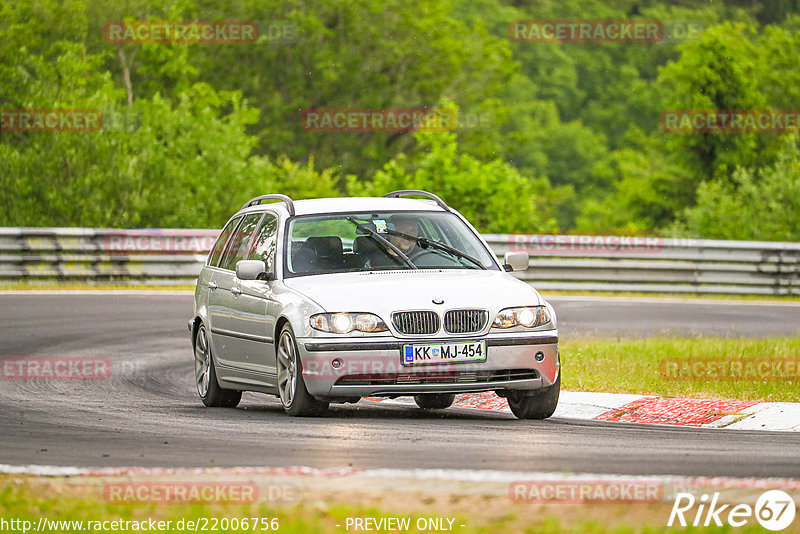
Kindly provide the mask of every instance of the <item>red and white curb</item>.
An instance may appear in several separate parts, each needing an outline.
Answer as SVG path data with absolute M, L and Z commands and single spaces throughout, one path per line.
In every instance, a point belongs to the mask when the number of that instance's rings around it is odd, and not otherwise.
M 676 425 L 687 427 L 800 432 L 800 403 L 786 403 L 678 398 L 625 394 L 578 392 L 562 391 L 554 418 L 631 423 Z M 453 406 L 470 409 L 487 410 L 510 414 L 506 400 L 490 392 L 459 395 Z M 390 405 L 415 406 L 412 397 L 403 397 L 396 399 L 369 398 L 369 401 Z

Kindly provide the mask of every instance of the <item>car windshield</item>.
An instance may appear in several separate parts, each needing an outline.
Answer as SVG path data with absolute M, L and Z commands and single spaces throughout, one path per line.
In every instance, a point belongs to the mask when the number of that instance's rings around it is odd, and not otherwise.
M 287 276 L 292 276 L 355 271 L 429 269 L 498 269 L 492 255 L 469 227 L 453 213 L 435 212 L 403 212 L 363 212 L 297 217 L 291 221 L 288 232 Z

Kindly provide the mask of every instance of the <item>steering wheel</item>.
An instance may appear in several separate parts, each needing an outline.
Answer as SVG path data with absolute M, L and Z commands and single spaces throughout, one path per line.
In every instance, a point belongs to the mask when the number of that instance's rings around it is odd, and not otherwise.
M 411 253 L 406 255 L 412 263 L 417 264 L 417 260 L 424 258 L 429 258 L 428 265 L 423 261 L 422 265 L 417 265 L 424 267 L 442 267 L 448 265 L 440 263 L 443 260 L 453 262 L 454 265 L 460 263 L 454 258 L 446 254 L 439 254 L 428 249 L 420 247 L 416 247 Z M 430 260 L 438 260 L 433 262 Z

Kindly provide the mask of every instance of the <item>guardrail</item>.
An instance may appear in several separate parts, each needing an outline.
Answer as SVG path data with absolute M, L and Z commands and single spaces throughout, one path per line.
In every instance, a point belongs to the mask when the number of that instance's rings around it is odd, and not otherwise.
M 651 237 L 519 235 L 488 234 L 484 236 L 499 257 L 509 250 L 524 250 L 531 254 L 531 269 L 515 275 L 541 289 L 564 290 L 800 295 L 800 243 L 726 241 Z M 193 283 L 218 233 L 212 230 L 181 230 L 175 229 L 127 230 L 73 228 L 0 228 L 0 282 L 41 280 L 63 282 L 78 281 L 96 284 L 117 283 L 168 285 Z

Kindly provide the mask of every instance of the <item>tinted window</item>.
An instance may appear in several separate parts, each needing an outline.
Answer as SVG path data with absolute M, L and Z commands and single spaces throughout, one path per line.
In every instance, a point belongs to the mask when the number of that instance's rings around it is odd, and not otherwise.
M 221 268 L 230 270 L 234 270 L 236 263 L 240 260 L 244 259 L 250 239 L 254 232 L 263 214 L 261 213 L 246 215 L 230 240 L 223 254 L 220 264 Z
M 267 271 L 273 271 L 276 244 L 277 224 L 276 218 L 268 214 L 265 216 L 251 247 L 247 259 L 264 261 L 267 267 Z
M 241 219 L 241 217 L 236 217 L 229 222 L 222 231 L 213 248 L 207 265 L 217 266 L 218 262 L 228 238 L 235 228 Z

